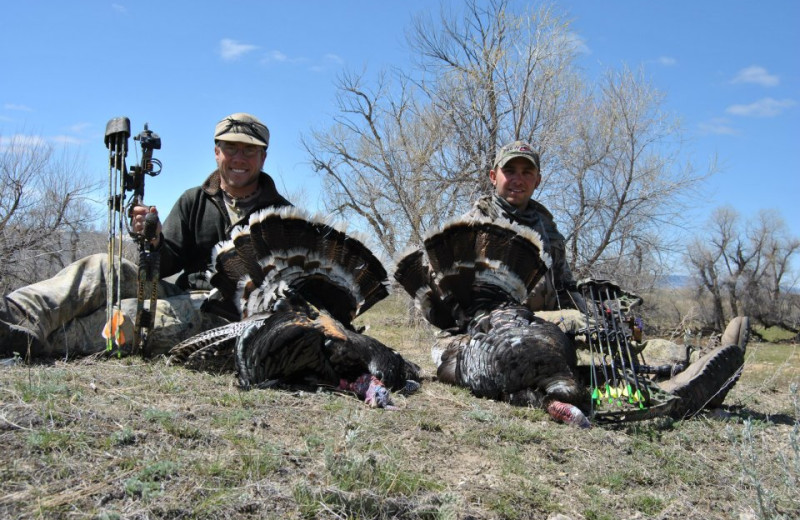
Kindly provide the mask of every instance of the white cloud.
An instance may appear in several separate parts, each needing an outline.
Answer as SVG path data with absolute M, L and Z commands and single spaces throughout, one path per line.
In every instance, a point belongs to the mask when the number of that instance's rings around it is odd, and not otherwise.
M 734 105 L 730 106 L 726 109 L 726 113 L 738 116 L 769 117 L 773 117 L 778 115 L 784 110 L 796 105 L 795 101 L 790 99 L 776 100 L 772 98 L 765 98 L 748 105 Z
M 15 134 L 8 137 L 0 136 L 0 151 L 6 151 L 13 147 L 15 149 L 33 149 L 46 144 L 45 139 L 40 136 L 20 134 Z
M 325 72 L 331 69 L 344 64 L 346 61 L 339 56 L 333 53 L 329 53 L 322 56 L 321 63 L 316 64 L 312 64 L 309 68 L 310 72 L 319 73 Z
M 344 64 L 344 60 L 339 56 L 335 54 L 329 53 L 324 55 L 324 60 L 328 61 L 339 65 Z
M 737 135 L 739 132 L 731 126 L 729 120 L 722 118 L 715 118 L 708 121 L 699 123 L 698 126 L 699 131 L 704 134 L 727 135 Z
M 578 34 L 574 32 L 568 32 L 565 37 L 566 43 L 572 47 L 574 51 L 583 54 L 592 54 L 591 50 L 588 46 L 585 39 Z
M 82 144 L 86 141 L 80 139 L 73 136 L 63 135 L 58 135 L 51 138 L 50 140 L 56 143 L 61 144 Z
M 29 107 L 24 105 L 20 105 L 7 103 L 8 104 L 4 104 L 3 108 L 7 110 L 22 111 L 24 111 L 29 112 L 33 110 Z
M 126 7 L 120 4 L 116 3 L 112 3 L 112 8 L 117 12 L 121 14 L 126 15 L 128 14 L 128 11 Z
M 769 74 L 765 68 L 758 66 L 750 66 L 739 71 L 735 78 L 731 79 L 731 83 L 754 83 L 766 87 L 777 86 L 779 83 L 779 76 Z
M 82 123 L 77 123 L 69 127 L 68 129 L 70 132 L 79 134 L 84 132 L 91 127 L 91 123 L 85 122 L 80 122 Z
M 322 72 L 329 69 L 334 65 L 341 65 L 345 61 L 338 55 L 331 53 L 324 54 L 321 58 L 314 59 L 310 59 L 303 57 L 292 57 L 278 50 L 270 50 L 264 54 L 260 63 L 266 65 L 271 63 L 290 64 L 308 64 L 308 70 L 315 72 Z
M 257 46 L 249 44 L 243 44 L 231 39 L 222 39 L 220 42 L 220 54 L 223 60 L 228 61 L 236 60 L 246 53 L 254 50 L 258 48 Z
M 275 63 L 298 64 L 307 63 L 309 60 L 303 57 L 293 57 L 289 56 L 282 52 L 278 50 L 271 50 L 265 54 L 261 60 L 261 64 Z
M 280 62 L 285 62 L 290 61 L 287 55 L 277 50 L 273 50 L 268 52 L 263 61 L 266 62 L 273 62 L 271 61 Z
M 656 61 L 660 64 L 666 66 L 673 66 L 677 64 L 677 60 L 674 58 L 666 56 L 660 56 Z

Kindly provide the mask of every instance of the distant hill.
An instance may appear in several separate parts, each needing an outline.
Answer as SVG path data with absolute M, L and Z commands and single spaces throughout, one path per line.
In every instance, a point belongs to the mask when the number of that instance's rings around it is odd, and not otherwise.
M 660 283 L 657 285 L 662 288 L 672 288 L 676 289 L 681 288 L 685 288 L 690 286 L 692 282 L 692 277 L 688 275 L 667 275 L 662 277 Z

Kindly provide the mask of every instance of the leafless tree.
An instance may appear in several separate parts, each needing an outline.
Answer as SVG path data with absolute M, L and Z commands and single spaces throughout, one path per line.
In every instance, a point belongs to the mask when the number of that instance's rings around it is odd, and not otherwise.
M 35 282 L 54 273 L 78 257 L 80 248 L 79 235 L 89 228 L 96 216 L 87 201 L 87 197 L 95 188 L 82 172 L 81 158 L 64 150 L 58 154 L 53 145 L 38 137 L 28 137 L 18 134 L 6 139 L 0 139 L 0 285 L 4 293 L 19 286 Z
M 560 140 L 566 115 L 573 107 L 574 97 L 580 85 L 574 65 L 577 48 L 568 30 L 568 23 L 547 6 L 533 7 L 514 13 L 506 0 L 472 1 L 466 3 L 463 16 L 452 15 L 443 8 L 437 21 L 426 15 L 417 17 L 407 37 L 417 64 L 416 77 L 434 110 L 443 120 L 449 161 L 442 165 L 452 181 L 478 186 L 482 193 L 491 189 L 487 174 L 499 147 L 513 139 L 535 143 L 541 155 L 545 158 L 554 144 Z M 475 191 L 464 189 L 462 193 L 471 197 Z M 472 201 L 460 200 L 463 206 Z
M 422 113 L 428 109 L 415 100 L 413 87 L 400 78 L 394 91 L 388 83 L 388 73 L 379 77 L 375 85 L 369 86 L 362 75 L 345 74 L 339 78 L 338 114 L 332 128 L 325 131 L 314 131 L 309 138 L 303 138 L 303 144 L 311 157 L 314 168 L 323 174 L 328 210 L 352 220 L 354 216 L 365 223 L 369 231 L 378 237 L 389 255 L 394 255 L 410 235 L 418 242 L 433 219 L 443 216 L 439 203 L 448 200 L 448 187 L 440 183 L 438 177 L 431 169 L 441 151 L 441 136 L 445 134 L 438 128 L 436 115 Z
M 554 213 L 564 219 L 563 231 L 566 236 L 574 268 L 578 274 L 615 278 L 629 289 L 648 290 L 661 274 L 662 256 L 680 248 L 675 234 L 668 231 L 683 223 L 682 214 L 688 202 L 707 176 L 713 172 L 713 166 L 705 173 L 698 173 L 689 162 L 682 159 L 681 130 L 677 118 L 663 111 L 663 94 L 648 82 L 642 71 L 636 73 L 625 67 L 618 71 L 609 71 L 595 90 L 587 92 L 571 113 L 572 119 L 562 122 L 569 130 L 557 147 L 559 168 L 543 194 Z
M 303 141 L 315 168 L 323 174 L 329 199 L 328 209 L 362 223 L 377 236 L 390 256 L 408 244 L 420 244 L 425 233 L 465 210 L 478 194 L 489 190 L 488 173 L 498 146 L 515 139 L 534 141 L 544 147 L 556 140 L 550 135 L 556 132 L 559 108 L 566 105 L 568 65 L 574 54 L 564 23 L 545 9 L 517 15 L 508 12 L 508 1 L 500 0 L 483 7 L 481 2 L 469 2 L 461 18 L 442 11 L 439 21 L 419 16 L 408 33 L 409 45 L 419 61 L 416 70 L 405 73 L 384 73 L 370 83 L 364 74 L 344 74 L 338 81 L 338 114 L 332 127 L 315 131 Z
M 800 251 L 800 239 L 791 236 L 781 216 L 773 210 L 762 210 L 754 220 L 743 222 L 738 212 L 729 206 L 716 209 L 710 218 L 707 234 L 694 240 L 686 255 L 695 269 L 700 288 L 711 295 L 714 302 L 714 326 L 721 329 L 725 321 L 724 302 L 728 304 L 729 316 L 750 315 L 766 326 L 778 325 L 797 331 L 798 312 L 796 295 L 792 293 L 797 281 L 790 264 Z
M 456 15 L 443 8 L 437 19 L 424 15 L 416 18 L 407 35 L 415 66 L 410 72 L 384 73 L 371 82 L 365 73 L 343 75 L 338 82 L 338 113 L 331 128 L 317 130 L 303 140 L 313 165 L 325 178 L 330 210 L 359 223 L 377 236 L 391 256 L 409 244 L 418 246 L 427 231 L 439 227 L 446 219 L 462 213 L 478 195 L 491 191 L 488 174 L 499 146 L 516 139 L 533 142 L 541 153 L 544 182 L 535 196 L 552 210 L 568 241 L 573 266 L 578 273 L 614 277 L 634 291 L 653 282 L 664 253 L 677 247 L 665 229 L 681 224 L 682 201 L 704 180 L 688 162 L 681 160 L 680 128 L 675 118 L 663 111 L 663 96 L 639 73 L 612 70 L 598 86 L 589 86 L 574 64 L 578 49 L 566 21 L 545 5 L 513 13 L 508 0 L 470 1 Z

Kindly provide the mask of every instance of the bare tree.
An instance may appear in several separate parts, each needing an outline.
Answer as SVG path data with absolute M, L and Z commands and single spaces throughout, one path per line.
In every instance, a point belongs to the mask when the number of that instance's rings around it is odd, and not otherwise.
M 594 92 L 587 92 L 571 113 L 572 119 L 561 122 L 569 130 L 557 147 L 559 169 L 541 197 L 547 200 L 554 213 L 567 220 L 562 230 L 566 236 L 574 268 L 580 275 L 611 276 L 631 289 L 648 290 L 661 273 L 662 256 L 678 249 L 677 239 L 667 231 L 681 225 L 687 201 L 714 168 L 704 174 L 698 173 L 691 164 L 681 158 L 681 129 L 677 118 L 663 111 L 663 94 L 647 81 L 642 71 L 636 73 L 624 67 L 618 71 L 609 71 Z
M 561 125 L 573 104 L 573 98 L 579 85 L 573 64 L 577 51 L 568 31 L 568 24 L 547 6 L 526 9 L 518 14 L 511 11 L 508 0 L 494 0 L 487 2 L 466 1 L 463 16 L 454 15 L 443 9 L 437 21 L 425 15 L 417 17 L 408 35 L 410 46 L 417 61 L 416 77 L 434 112 L 441 118 L 446 161 L 439 165 L 442 176 L 450 182 L 467 185 L 458 192 L 463 196 L 456 201 L 462 208 L 469 204 L 477 193 L 491 192 L 488 174 L 499 147 L 513 139 L 535 143 L 543 159 L 560 139 Z
M 797 298 L 792 294 L 797 282 L 790 265 L 800 250 L 800 239 L 790 236 L 782 217 L 775 211 L 762 210 L 753 221 L 743 222 L 738 212 L 729 206 L 716 209 L 710 218 L 707 236 L 696 238 L 688 251 L 688 258 L 694 268 L 702 289 L 712 295 L 715 310 L 713 318 L 715 327 L 721 329 L 725 321 L 723 301 L 727 302 L 731 317 L 745 314 L 755 318 L 765 326 L 778 325 L 797 331 L 798 311 Z
M 338 81 L 338 114 L 332 127 L 316 131 L 303 141 L 316 169 L 323 174 L 329 199 L 328 209 L 358 222 L 378 236 L 390 256 L 403 249 L 405 244 L 419 245 L 428 230 L 439 227 L 447 218 L 463 213 L 476 197 L 493 189 L 487 176 L 499 146 L 514 140 L 531 141 L 540 151 L 544 180 L 536 197 L 552 210 L 568 241 L 572 266 L 578 274 L 612 277 L 634 290 L 644 290 L 660 273 L 663 255 L 678 248 L 666 229 L 681 225 L 684 199 L 706 178 L 681 158 L 680 126 L 674 117 L 663 111 L 663 96 L 639 73 L 610 71 L 598 86 L 587 85 L 575 64 L 577 49 L 566 22 L 547 6 L 512 13 L 508 0 L 469 1 L 457 15 L 443 9 L 437 18 L 418 16 L 408 31 L 408 41 L 416 62 L 413 71 L 382 75 L 370 82 L 365 75 L 346 74 Z
M 800 238 L 791 236 L 784 220 L 776 210 L 761 210 L 754 221 L 745 228 L 747 240 L 754 252 L 751 263 L 744 271 L 746 275 L 739 294 L 744 313 L 755 317 L 766 326 L 781 326 L 796 332 L 800 329 L 800 308 L 795 290 L 797 286 L 797 273 L 792 270 L 792 261 L 800 252 Z
M 326 203 L 328 210 L 346 217 L 359 219 L 379 238 L 387 253 L 393 256 L 409 236 L 418 243 L 433 219 L 439 221 L 449 213 L 440 211 L 449 196 L 447 186 L 441 184 L 438 177 L 431 169 L 441 151 L 441 132 L 434 114 L 423 114 L 427 109 L 416 102 L 411 85 L 401 79 L 396 93 L 392 92 L 384 73 L 373 87 L 368 86 L 362 75 L 346 74 L 339 78 L 338 115 L 332 128 L 325 131 L 314 131 L 309 139 L 303 137 L 303 144 L 311 157 L 314 168 L 323 174 L 325 190 L 329 197 Z
M 78 257 L 80 233 L 87 230 L 96 217 L 86 199 L 94 188 L 81 171 L 82 165 L 80 158 L 65 152 L 57 154 L 53 146 L 40 138 L 17 135 L 0 141 L 0 285 L 4 292 L 22 285 L 32 283 L 50 275 Z
M 544 147 L 554 140 L 558 111 L 568 90 L 562 86 L 560 77 L 572 72 L 568 65 L 574 53 L 563 23 L 545 9 L 520 15 L 510 14 L 506 0 L 497 0 L 484 7 L 476 1 L 468 2 L 463 17 L 442 13 L 438 24 L 420 16 L 408 34 L 409 42 L 420 62 L 417 69 L 408 74 L 381 74 L 375 82 L 368 82 L 364 75 L 346 74 L 338 81 L 338 113 L 332 128 L 316 131 L 303 141 L 315 168 L 324 175 L 329 200 L 328 209 L 365 224 L 379 238 L 390 256 L 408 244 L 420 244 L 427 230 L 439 227 L 445 220 L 463 212 L 476 195 L 489 190 L 488 173 L 497 148 L 505 142 L 516 139 L 535 141 Z
M 710 294 L 712 301 L 711 312 L 711 324 L 715 330 L 723 330 L 725 322 L 725 315 L 723 305 L 722 282 L 722 274 L 719 270 L 719 261 L 721 254 L 720 249 L 712 249 L 705 239 L 695 238 L 687 248 L 687 257 L 693 268 L 698 281 L 697 296 L 700 297 L 705 291 Z

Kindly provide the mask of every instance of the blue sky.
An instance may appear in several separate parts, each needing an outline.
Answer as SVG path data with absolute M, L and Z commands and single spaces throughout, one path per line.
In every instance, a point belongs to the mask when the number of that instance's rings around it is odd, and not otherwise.
M 145 198 L 165 215 L 182 191 L 200 183 L 213 168 L 213 129 L 216 122 L 230 112 L 245 111 L 260 116 L 273 134 L 265 168 L 295 203 L 313 210 L 321 207 L 320 181 L 308 164 L 298 138 L 313 127 L 326 127 L 335 111 L 335 75 L 346 70 L 376 73 L 383 67 L 409 66 L 404 34 L 415 12 L 439 9 L 434 0 L 374 1 L 161 1 L 141 0 L 4 2 L 0 38 L 0 139 L 19 134 L 39 136 L 83 155 L 88 173 L 99 181 L 107 176 L 107 152 L 102 141 L 107 120 L 119 115 L 130 117 L 134 134 L 146 123 L 162 137 L 163 147 L 156 155 L 164 164 L 162 176 L 148 180 Z M 766 207 L 779 210 L 794 235 L 800 236 L 800 161 L 797 150 L 800 146 L 800 2 L 789 0 L 738 1 L 734 0 L 609 1 L 563 0 L 553 4 L 572 21 L 571 29 L 581 46 L 580 64 L 591 76 L 606 67 L 643 66 L 655 86 L 667 94 L 666 108 L 681 117 L 689 140 L 684 156 L 702 170 L 716 153 L 721 171 L 710 180 L 696 216 L 699 224 L 717 205 L 732 205 L 747 219 Z

